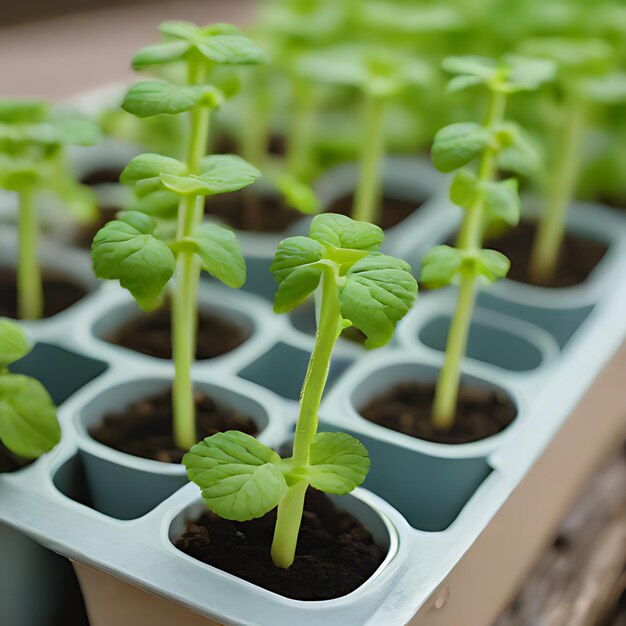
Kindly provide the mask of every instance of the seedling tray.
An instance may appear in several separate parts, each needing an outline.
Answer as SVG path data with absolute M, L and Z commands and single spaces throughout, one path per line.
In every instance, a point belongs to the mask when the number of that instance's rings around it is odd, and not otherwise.
M 481 385 L 500 387 L 512 397 L 519 412 L 513 424 L 501 434 L 474 444 L 449 446 L 419 441 L 364 421 L 357 410 L 369 397 L 399 381 L 414 378 L 433 379 L 442 362 L 437 319 L 450 313 L 451 291 L 424 295 L 399 329 L 394 346 L 369 354 L 354 346 L 339 350 L 334 360 L 330 387 L 320 413 L 322 429 L 352 432 L 368 446 L 373 467 L 364 487 L 337 501 L 359 518 L 388 550 L 387 558 L 370 580 L 348 596 L 318 603 L 288 600 L 190 558 L 173 547 L 186 521 L 199 514 L 202 503 L 195 485 L 186 484 L 183 469 L 114 452 L 89 439 L 87 427 L 105 412 L 168 384 L 173 375 L 172 363 L 138 355 L 105 342 L 106 331 L 136 313 L 130 296 L 112 284 L 100 285 L 82 302 L 53 319 L 26 325 L 38 348 L 21 368 L 46 378 L 53 394 L 67 398 L 60 405 L 63 442 L 51 453 L 18 472 L 0 475 L 0 522 L 76 562 L 93 626 L 129 625 L 144 621 L 154 624 L 318 625 L 485 624 L 494 618 L 557 523 L 580 484 L 623 430 L 615 399 L 619 392 L 616 354 L 625 335 L 626 229 L 623 217 L 603 207 L 579 205 L 570 212 L 570 225 L 608 243 L 607 254 L 585 284 L 554 296 L 553 292 L 503 281 L 502 287 L 480 298 L 463 375 Z M 248 407 L 261 428 L 261 440 L 276 447 L 289 440 L 295 422 L 296 402 L 313 338 L 294 327 L 290 318 L 273 316 L 268 300 L 253 294 L 226 290 L 207 281 L 201 288 L 201 306 L 245 324 L 252 331 L 249 340 L 226 356 L 195 364 L 194 381 L 229 403 Z M 455 213 L 442 193 L 436 192 L 412 227 L 409 222 L 389 250 L 414 262 L 444 225 L 454 227 Z M 509 358 L 496 360 L 488 329 L 506 330 L 501 349 Z M 71 252 L 86 281 L 90 271 L 89 255 Z M 568 333 L 560 333 L 555 314 L 568 322 Z M 90 481 L 91 501 L 84 499 L 84 479 Z M 2 253 L 13 259 L 9 242 Z

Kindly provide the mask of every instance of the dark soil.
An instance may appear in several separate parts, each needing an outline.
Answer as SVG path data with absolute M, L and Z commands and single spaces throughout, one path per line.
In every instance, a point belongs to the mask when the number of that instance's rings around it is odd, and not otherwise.
M 172 359 L 171 312 L 168 306 L 153 312 L 142 314 L 125 325 L 111 336 L 106 338 L 108 342 L 157 358 Z M 199 316 L 198 332 L 196 346 L 196 358 L 200 360 L 213 358 L 229 352 L 239 346 L 249 337 L 249 333 L 238 326 L 220 317 L 202 312 Z
M 382 202 L 382 214 L 378 224 L 382 229 L 388 229 L 400 223 L 408 217 L 422 205 L 422 202 L 415 200 L 405 200 L 384 196 Z M 327 209 L 327 213 L 336 213 L 351 216 L 353 204 L 353 194 L 349 194 L 338 199 Z
M 33 461 L 31 460 L 22 458 L 15 454 L 0 442 L 0 473 L 7 473 L 12 472 L 28 465 Z
M 554 278 L 548 285 L 541 285 L 553 288 L 560 288 L 573 286 L 583 282 L 600 261 L 607 250 L 607 246 L 603 243 L 566 232 L 561 249 Z M 500 251 L 510 259 L 511 265 L 507 278 L 528 284 L 532 284 L 528 274 L 529 260 L 537 226 L 533 222 L 522 221 L 518 226 L 495 238 L 485 242 L 487 247 Z
M 244 231 L 271 233 L 279 233 L 284 231 L 293 223 L 302 218 L 303 214 L 295 209 L 288 207 L 277 197 L 260 195 L 252 190 L 248 189 L 216 196 L 208 196 L 205 205 L 205 213 L 216 217 L 233 228 Z
M 357 589 L 373 574 L 384 559 L 385 554 L 375 543 L 370 533 L 352 515 L 338 510 L 324 494 L 309 488 L 294 562 L 289 569 L 278 569 L 271 560 L 270 551 L 276 517 L 275 509 L 261 518 L 246 522 L 234 522 L 223 519 L 207 511 L 197 522 L 189 523 L 185 533 L 176 545 L 180 550 L 197 559 L 283 596 L 299 600 L 324 600 L 341 597 Z
M 44 317 L 49 317 L 58 313 L 73 305 L 87 294 L 87 290 L 83 287 L 66 278 L 50 273 L 43 273 Z M 17 319 L 17 298 L 16 273 L 13 268 L 0 268 L 0 317 L 6 317 Z
M 387 392 L 377 397 L 366 406 L 360 408 L 360 414 L 368 420 L 383 426 L 420 439 L 440 443 L 459 444 L 482 440 L 503 430 L 513 421 L 516 415 L 516 407 L 502 391 L 465 387 L 460 389 L 455 422 L 450 430 L 443 431 L 434 427 L 431 418 L 435 387 L 432 383 L 419 383 L 409 382 L 397 385 Z
M 178 449 L 173 441 L 172 404 L 171 390 L 169 390 L 130 405 L 120 412 L 105 415 L 101 423 L 90 430 L 90 434 L 95 440 L 119 451 L 143 458 L 172 463 L 180 463 L 187 450 Z M 258 428 L 252 419 L 230 408 L 218 404 L 211 398 L 202 393 L 196 393 L 195 397 L 197 442 L 215 433 L 230 430 L 238 430 L 254 436 L 258 433 Z
M 116 167 L 104 167 L 90 172 L 80 180 L 81 183 L 88 186 L 95 186 L 100 184 L 113 183 L 118 183 L 122 170 Z

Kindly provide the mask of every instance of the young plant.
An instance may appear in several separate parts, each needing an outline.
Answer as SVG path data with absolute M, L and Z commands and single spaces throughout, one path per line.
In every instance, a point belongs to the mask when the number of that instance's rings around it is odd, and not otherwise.
M 606 105 L 626 102 L 625 75 L 611 72 L 612 49 L 607 42 L 597 39 L 544 38 L 528 41 L 522 48 L 530 53 L 553 60 L 558 68 L 558 112 L 554 119 L 553 166 L 548 181 L 547 204 L 539 222 L 529 264 L 529 275 L 532 282 L 541 285 L 550 284 L 554 274 L 565 231 L 565 219 L 567 210 L 576 192 L 581 166 L 585 136 L 589 126 L 590 116 L 593 105 Z
M 483 233 L 495 220 L 514 226 L 519 222 L 520 210 L 516 179 L 495 180 L 498 165 L 509 171 L 526 174 L 536 166 L 536 157 L 518 126 L 505 120 L 506 97 L 510 94 L 525 90 L 533 90 L 552 77 L 554 69 L 550 62 L 508 55 L 500 64 L 483 57 L 451 57 L 445 60 L 443 68 L 456 76 L 449 82 L 449 91 L 456 91 L 478 85 L 487 87 L 489 98 L 487 114 L 483 123 L 458 123 L 442 128 L 435 137 L 432 149 L 432 162 L 442 172 L 457 171 L 450 188 L 450 199 L 465 211 L 455 247 L 440 245 L 430 250 L 423 259 L 421 280 L 428 288 L 438 288 L 458 281 L 459 291 L 458 302 L 449 331 L 444 364 L 438 379 L 433 407 L 433 423 L 438 428 L 449 429 L 454 423 L 460 378 L 460 362 L 465 353 L 478 280 L 489 283 L 504 277 L 509 270 L 509 259 L 498 251 L 482 249 Z M 479 161 L 477 174 L 463 167 L 477 159 Z
M 49 451 L 60 442 L 61 433 L 54 404 L 47 391 L 40 382 L 28 376 L 10 373 L 8 366 L 25 356 L 31 351 L 32 345 L 23 330 L 15 323 L 0 317 L 0 441 L 12 452 L 22 458 L 34 459 Z
M 181 85 L 152 81 L 140 82 L 129 90 L 122 106 L 127 111 L 140 117 L 189 113 L 190 125 L 186 159 L 182 161 L 156 154 L 144 154 L 133 159 L 122 173 L 120 182 L 133 185 L 141 205 L 154 214 L 150 206 L 154 201 L 159 218 L 176 222 L 175 235 L 170 240 L 167 227 L 159 228 L 151 215 L 135 211 L 121 213 L 118 219 L 106 225 L 94 238 L 92 252 L 95 274 L 101 278 L 118 280 L 147 311 L 160 305 L 165 287 L 176 272 L 176 284 L 172 294 L 173 355 L 175 366 L 173 393 L 174 439 L 178 447 L 187 449 L 196 442 L 191 366 L 195 352 L 197 320 L 197 292 L 201 268 L 227 285 L 237 289 L 245 282 L 245 264 L 237 239 L 231 231 L 213 224 L 202 224 L 205 197 L 239 190 L 253 183 L 261 175 L 256 168 L 234 155 L 205 156 L 211 112 L 224 100 L 221 90 L 207 82 L 210 72 L 217 64 L 236 65 L 264 63 L 268 57 L 233 26 L 222 24 L 200 27 L 190 23 L 176 21 L 161 23 L 160 30 L 165 36 L 165 42 L 141 49 L 132 60 L 135 69 L 181 63 L 187 67 L 187 84 Z M 170 213 L 172 194 L 179 198 L 178 211 Z
M 18 302 L 18 317 L 25 319 L 36 319 L 42 317 L 44 308 L 42 278 L 37 259 L 38 223 L 36 201 L 38 194 L 47 190 L 53 191 L 60 199 L 68 210 L 81 219 L 91 218 L 97 214 L 95 196 L 89 189 L 73 181 L 66 167 L 64 149 L 66 145 L 92 145 L 98 141 L 100 134 L 97 125 L 85 119 L 51 110 L 47 102 L 32 100 L 0 99 L 0 187 L 16 193 L 19 199 L 17 286 Z
M 367 451 L 359 441 L 345 433 L 331 432 L 317 433 L 319 408 L 327 377 L 334 344 L 343 328 L 353 325 L 367 335 L 366 346 L 372 348 L 383 346 L 391 339 L 396 324 L 409 310 L 417 296 L 417 285 L 406 262 L 376 252 L 384 240 L 383 231 L 375 225 L 354 221 L 342 215 L 327 214 L 316 216 L 312 221 L 308 237 L 301 236 L 288 238 L 279 244 L 271 270 L 279 285 L 273 309 L 279 313 L 288 312 L 302 303 L 321 285 L 320 317 L 315 343 L 302 389 L 292 457 L 281 459 L 276 452 L 248 435 L 235 431 L 216 434 L 195 445 L 183 458 L 189 478 L 201 488 L 204 501 L 209 509 L 223 518 L 240 521 L 261 517 L 278 505 L 278 512 L 271 552 L 276 567 L 287 568 L 293 563 L 302 514 L 305 493 L 309 485 L 326 493 L 347 494 L 364 481 L 370 465 Z
M 390 102 L 410 86 L 422 85 L 427 82 L 430 74 L 429 67 L 417 59 L 394 53 L 388 49 L 355 44 L 341 45 L 320 53 L 307 55 L 301 59 L 297 69 L 303 78 L 317 83 L 355 88 L 363 97 L 364 113 L 362 124 L 362 142 L 359 159 L 360 163 L 359 180 L 352 209 L 352 218 L 371 223 L 379 223 L 382 191 L 380 167 L 385 148 L 385 117 Z

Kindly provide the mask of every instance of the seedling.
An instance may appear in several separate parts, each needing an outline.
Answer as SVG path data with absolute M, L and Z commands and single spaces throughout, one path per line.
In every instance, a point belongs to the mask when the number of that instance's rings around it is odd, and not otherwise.
M 383 346 L 391 339 L 396 324 L 409 310 L 417 296 L 417 285 L 406 262 L 377 252 L 385 237 L 378 226 L 352 220 L 342 215 L 326 214 L 317 216 L 312 221 L 308 237 L 301 236 L 288 238 L 279 244 L 271 270 L 279 285 L 273 309 L 280 314 L 290 311 L 302 303 L 321 285 L 320 317 L 315 344 L 302 389 L 292 457 L 282 459 L 271 449 L 248 435 L 235 431 L 216 434 L 195 445 L 183 459 L 189 478 L 201 488 L 204 501 L 209 509 L 223 518 L 240 521 L 261 517 L 278 505 L 278 513 L 271 553 L 276 567 L 287 568 L 293 563 L 303 509 L 304 496 L 309 485 L 326 493 L 347 494 L 362 483 L 368 472 L 370 463 L 367 451 L 359 441 L 345 433 L 329 432 L 317 433 L 319 408 L 327 377 L 334 344 L 343 328 L 353 325 L 367 335 L 366 346 L 372 348 Z
M 585 136 L 588 129 L 592 106 L 622 103 L 626 101 L 626 76 L 622 73 L 610 73 L 612 50 L 608 43 L 602 40 L 590 39 L 580 40 L 560 38 L 546 38 L 528 41 L 522 48 L 532 54 L 552 59 L 558 67 L 558 84 L 560 96 L 558 100 L 558 111 L 554 121 L 554 144 L 553 165 L 550 169 L 551 175 L 548 179 L 547 204 L 539 223 L 530 259 L 529 274 L 531 281 L 537 284 L 549 284 L 553 278 L 565 231 L 565 221 L 567 210 L 576 192 L 581 165 Z
M 99 138 L 99 129 L 94 123 L 76 116 L 63 115 L 58 112 L 53 112 L 45 101 L 0 99 L 0 187 L 16 193 L 19 198 L 19 248 L 17 272 L 18 316 L 24 319 L 37 319 L 43 315 L 44 306 L 42 280 L 37 258 L 38 222 L 36 210 L 36 198 L 39 193 L 50 189 L 60 198 L 66 208 L 81 219 L 88 219 L 97 214 L 95 197 L 89 189 L 74 182 L 67 171 L 65 163 L 64 147 L 71 144 L 87 146 L 96 143 Z
M 200 27 L 187 22 L 174 21 L 161 23 L 160 30 L 166 38 L 163 42 L 140 50 L 132 60 L 134 69 L 184 63 L 187 69 L 187 84 L 181 85 L 152 81 L 140 82 L 129 90 L 122 106 L 127 111 L 140 117 L 190 113 L 190 131 L 186 159 L 182 161 L 157 154 L 144 154 L 134 158 L 121 174 L 120 182 L 133 185 L 139 201 L 135 208 L 147 209 L 152 215 L 138 211 L 124 212 L 97 233 L 92 246 L 94 269 L 98 277 L 119 281 L 146 311 L 161 305 L 165 287 L 176 272 L 176 285 L 172 292 L 173 355 L 175 366 L 173 393 L 174 439 L 179 448 L 188 449 L 196 440 L 191 368 L 195 350 L 197 321 L 197 293 L 201 268 L 230 287 L 237 288 L 245 282 L 245 263 L 236 237 L 230 230 L 202 221 L 205 197 L 239 190 L 253 183 L 260 175 L 258 170 L 239 157 L 232 155 L 205 155 L 211 112 L 224 101 L 223 92 L 207 82 L 210 71 L 216 64 L 237 65 L 264 63 L 268 57 L 233 26 L 222 24 Z M 168 223 L 176 222 L 175 235 L 169 239 L 167 225 L 158 228 L 154 216 Z M 179 199 L 178 209 L 171 213 L 172 193 Z
M 10 373 L 8 366 L 25 356 L 31 351 L 32 345 L 23 330 L 15 323 L 0 317 L 0 440 L 12 452 L 22 458 L 34 459 L 49 451 L 60 442 L 61 432 L 56 413 L 56 408 L 49 394 L 40 382 L 28 376 Z
M 487 114 L 483 123 L 458 123 L 442 128 L 435 137 L 432 150 L 432 162 L 442 172 L 457 171 L 450 188 L 450 200 L 465 210 L 456 246 L 439 245 L 430 250 L 423 259 L 421 280 L 428 288 L 438 288 L 458 281 L 459 291 L 458 302 L 449 331 L 444 364 L 438 379 L 433 407 L 433 423 L 437 428 L 448 429 L 453 425 L 460 379 L 460 362 L 465 353 L 478 279 L 489 284 L 507 275 L 509 264 L 507 257 L 497 251 L 482 249 L 483 233 L 495 220 L 514 226 L 519 222 L 520 208 L 516 178 L 496 181 L 496 170 L 499 165 L 508 171 L 527 174 L 536 167 L 536 158 L 521 129 L 504 118 L 507 95 L 520 91 L 536 89 L 553 76 L 554 68 L 550 62 L 508 55 L 501 63 L 483 57 L 450 57 L 444 61 L 444 69 L 455 75 L 449 83 L 449 91 L 456 91 L 479 85 L 486 86 L 489 96 Z M 478 174 L 463 167 L 479 159 Z
M 410 86 L 421 85 L 427 81 L 430 74 L 428 66 L 417 59 L 392 53 L 387 48 L 356 45 L 340 45 L 324 52 L 308 55 L 302 58 L 298 66 L 299 73 L 308 80 L 322 84 L 356 88 L 363 97 L 364 113 L 362 125 L 363 142 L 361 147 L 359 180 L 352 209 L 352 218 L 376 224 L 380 220 L 381 184 L 380 166 L 385 147 L 384 143 L 385 117 L 389 103 Z

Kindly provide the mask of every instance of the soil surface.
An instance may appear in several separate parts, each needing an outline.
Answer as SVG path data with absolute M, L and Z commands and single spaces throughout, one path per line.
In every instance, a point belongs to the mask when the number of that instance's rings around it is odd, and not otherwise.
M 157 358 L 172 359 L 171 312 L 169 306 L 153 312 L 142 314 L 119 329 L 112 336 L 105 338 L 108 342 Z M 196 358 L 200 360 L 213 358 L 229 352 L 239 346 L 249 337 L 249 333 L 238 326 L 218 316 L 202 312 L 199 316 L 198 332 L 196 346 Z
M 73 282 L 69 279 L 49 273 L 44 273 L 43 278 L 44 306 L 44 317 L 50 317 L 68 308 L 86 295 L 88 291 L 83 287 Z M 8 317 L 17 319 L 17 298 L 16 273 L 13 268 L 0 268 L 0 317 Z
M 22 458 L 12 452 L 0 442 L 0 473 L 5 473 L 12 472 L 28 465 L 33 461 L 31 460 Z
M 607 249 L 606 244 L 572 234 L 566 233 L 558 260 L 556 272 L 552 281 L 545 286 L 553 288 L 569 287 L 583 282 L 603 257 Z M 500 251 L 511 260 L 511 266 L 507 278 L 528 284 L 532 284 L 528 275 L 528 265 L 537 225 L 528 221 L 522 221 L 519 225 L 496 238 L 485 241 L 487 247 Z
M 415 200 L 405 200 L 393 198 L 385 196 L 382 201 L 382 214 L 378 224 L 382 229 L 388 229 L 398 224 L 404 220 L 421 206 L 422 202 Z M 336 213 L 351 216 L 354 198 L 353 193 L 340 198 L 330 205 L 327 211 L 329 213 Z
M 143 458 L 172 463 L 180 463 L 186 451 L 175 446 L 172 434 L 173 429 L 172 416 L 172 394 L 168 391 L 143 399 L 128 406 L 122 411 L 105 415 L 102 422 L 90 430 L 90 434 L 95 440 L 119 451 Z M 205 394 L 197 392 L 194 398 L 196 413 L 196 424 L 197 442 L 215 433 L 230 430 L 238 430 L 254 436 L 258 433 L 258 428 L 251 418 L 232 409 L 221 405 Z
M 420 439 L 439 443 L 454 444 L 462 444 L 484 439 L 505 429 L 516 417 L 516 407 L 502 391 L 465 387 L 460 388 L 455 422 L 451 429 L 446 431 L 434 428 L 431 417 L 435 388 L 433 383 L 421 383 L 409 382 L 396 385 L 390 390 L 372 400 L 367 406 L 360 408 L 360 414 L 368 420 L 383 426 Z
M 205 203 L 205 214 L 212 215 L 216 217 L 233 228 L 244 231 L 268 233 L 279 233 L 284 231 L 293 223 L 302 218 L 303 214 L 295 209 L 286 206 L 279 198 L 261 195 L 251 190 L 245 190 L 214 196 L 208 196 Z
M 374 573 L 385 557 L 384 551 L 376 545 L 370 533 L 352 515 L 338 510 L 325 494 L 308 488 L 294 564 L 288 569 L 278 569 L 271 560 L 270 550 L 276 519 L 276 508 L 261 518 L 246 522 L 229 522 L 207 511 L 197 522 L 189 523 L 186 531 L 176 545 L 180 550 L 197 559 L 283 596 L 300 600 L 324 600 L 341 597 L 358 588 Z

